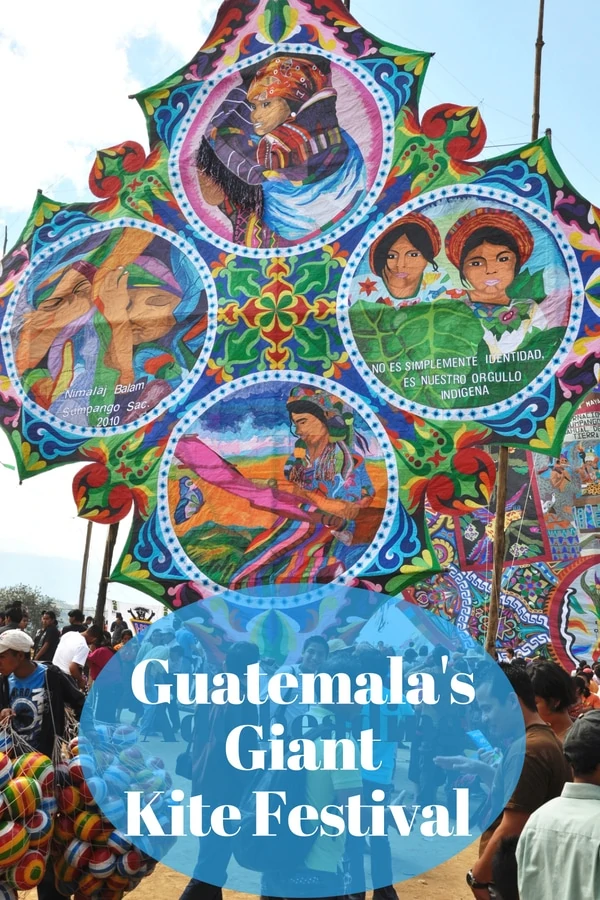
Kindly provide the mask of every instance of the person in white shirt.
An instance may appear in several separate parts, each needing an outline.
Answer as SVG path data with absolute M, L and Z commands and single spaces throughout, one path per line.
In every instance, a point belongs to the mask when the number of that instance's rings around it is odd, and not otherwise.
M 574 781 L 565 783 L 561 794 L 538 808 L 528 819 L 521 833 L 517 847 L 518 879 L 520 900 L 535 900 L 552 897 L 586 900 L 600 897 L 600 710 L 594 709 L 577 718 L 564 741 L 564 755 L 572 766 Z
M 61 637 L 53 658 L 52 663 L 72 678 L 80 689 L 84 690 L 86 686 L 83 670 L 91 647 L 98 644 L 102 638 L 102 629 L 92 624 L 84 633 L 72 631 L 65 634 Z

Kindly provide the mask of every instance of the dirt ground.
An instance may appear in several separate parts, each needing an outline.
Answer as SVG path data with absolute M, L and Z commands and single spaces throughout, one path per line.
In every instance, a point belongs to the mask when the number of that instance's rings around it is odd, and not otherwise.
M 401 900 L 472 900 L 472 895 L 465 883 L 465 874 L 472 865 L 477 856 L 477 842 L 451 860 L 416 878 L 408 880 L 396 885 L 397 892 Z M 137 900 L 178 900 L 189 879 L 160 863 L 153 874 L 142 882 L 136 890 L 125 895 L 126 900 L 133 898 Z M 224 894 L 226 900 L 248 900 L 254 896 L 226 890 Z M 37 890 L 18 893 L 21 900 L 37 900 Z
M 449 861 L 415 879 L 405 881 L 396 886 L 400 900 L 472 900 L 472 895 L 465 882 L 465 874 L 472 865 L 477 856 L 477 843 Z M 164 866 L 158 865 L 153 875 L 148 878 L 134 891 L 126 896 L 140 900 L 177 900 L 188 881 L 187 877 L 179 874 Z M 236 892 L 224 891 L 225 900 L 245 900 L 251 896 Z

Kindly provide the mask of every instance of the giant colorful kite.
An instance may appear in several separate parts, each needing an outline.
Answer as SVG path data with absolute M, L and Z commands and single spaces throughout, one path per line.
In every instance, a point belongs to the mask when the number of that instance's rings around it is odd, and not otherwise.
M 423 602 L 480 635 L 489 585 L 491 499 L 496 469 L 489 444 L 514 446 L 509 521 L 520 523 L 513 540 L 500 640 L 547 643 L 551 628 L 545 603 L 555 587 L 570 596 L 559 569 L 569 562 L 568 577 L 590 585 L 590 561 L 567 556 L 569 524 L 559 554 L 538 510 L 545 500 L 527 473 L 547 467 L 552 497 L 560 493 L 563 442 L 573 410 L 596 384 L 600 353 L 600 214 L 569 185 L 546 138 L 499 158 L 481 159 L 487 132 L 478 110 L 446 104 L 422 112 L 417 105 L 430 54 L 396 47 L 367 33 L 339 0 L 225 0 L 207 41 L 188 66 L 136 97 L 147 119 L 150 151 L 131 141 L 98 153 L 90 177 L 92 203 L 63 205 L 39 194 L 24 232 L 4 262 L 1 292 L 0 421 L 13 446 L 22 479 L 70 462 L 86 463 L 73 480 L 78 514 L 96 522 L 115 523 L 135 510 L 127 546 L 111 578 L 147 592 L 174 609 L 203 597 L 205 634 L 222 641 L 248 631 L 279 656 L 304 632 L 318 628 L 347 634 L 373 610 L 330 610 L 327 585 L 349 583 Z M 295 599 L 268 607 L 252 597 L 252 587 L 297 584 Z M 225 587 L 238 591 L 239 603 L 221 600 Z M 582 515 L 598 516 L 598 506 L 582 503 Z

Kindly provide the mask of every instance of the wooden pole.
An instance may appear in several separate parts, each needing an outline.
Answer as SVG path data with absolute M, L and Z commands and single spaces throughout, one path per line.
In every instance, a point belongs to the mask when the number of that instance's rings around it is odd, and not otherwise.
M 508 447 L 501 445 L 499 452 L 496 485 L 496 503 L 493 552 L 493 567 L 491 589 L 488 614 L 488 622 L 485 645 L 486 652 L 493 656 L 495 655 L 499 620 L 502 575 L 505 556 L 506 523 L 505 519 L 508 472 Z
M 93 522 L 89 521 L 87 523 L 86 537 L 82 567 L 78 606 L 79 610 L 83 611 L 84 606 L 88 566 Z
M 98 591 L 97 601 L 94 619 L 94 623 L 102 628 L 104 627 L 104 615 L 106 600 L 107 589 L 112 565 L 112 558 L 118 533 L 119 523 L 110 524 L 105 547 L 103 565 Z
M 494 536 L 492 581 L 488 613 L 488 624 L 485 642 L 485 649 L 490 655 L 495 656 L 499 620 L 502 574 L 505 557 L 506 499 L 508 472 L 508 447 L 500 446 L 496 482 L 496 506 Z M 542 61 L 545 0 L 540 0 L 539 9 L 534 72 L 534 86 L 532 124 L 532 141 L 537 140 L 539 133 Z
M 532 141 L 537 141 L 539 134 L 541 86 L 542 54 L 544 45 L 543 35 L 544 25 L 545 0 L 540 0 L 539 8 L 537 40 L 535 45 L 536 51 L 535 58 L 534 81 L 533 111 L 532 118 Z

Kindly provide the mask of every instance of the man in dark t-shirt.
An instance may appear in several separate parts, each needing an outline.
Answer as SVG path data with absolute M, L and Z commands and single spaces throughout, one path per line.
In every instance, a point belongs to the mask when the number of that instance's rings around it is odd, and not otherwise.
M 5 623 L 0 628 L 0 634 L 6 631 L 19 628 L 24 612 L 21 604 L 18 602 L 5 609 Z
M 86 625 L 84 623 L 84 615 L 79 609 L 75 609 L 68 612 L 69 625 L 64 627 L 62 630 L 61 635 L 65 635 L 66 633 L 73 632 L 83 633 L 86 629 Z
M 123 631 L 127 628 L 126 622 L 124 621 L 121 613 L 117 612 L 115 621 L 112 624 L 110 630 L 112 635 L 111 640 L 112 646 L 114 646 L 120 642 Z
M 492 787 L 495 808 L 502 804 L 506 795 L 507 786 L 516 784 L 510 798 L 504 802 L 503 812 L 481 837 L 479 858 L 467 875 L 467 880 L 476 900 L 489 900 L 492 883 L 492 861 L 503 840 L 519 836 L 531 814 L 545 803 L 561 794 L 564 784 L 572 778 L 571 770 L 563 754 L 561 745 L 550 727 L 543 722 L 537 711 L 532 683 L 526 671 L 520 667 L 505 663 L 500 665 L 513 690 L 508 692 L 506 682 L 501 676 L 485 681 L 478 688 L 477 699 L 483 722 L 500 743 L 504 734 L 515 733 L 519 718 L 524 719 L 525 737 L 511 746 L 497 768 Z
M 46 662 L 51 662 L 61 637 L 57 626 L 56 615 L 52 610 L 46 610 L 42 616 L 42 623 L 44 630 L 39 642 L 39 648 L 35 656 L 35 661 Z

